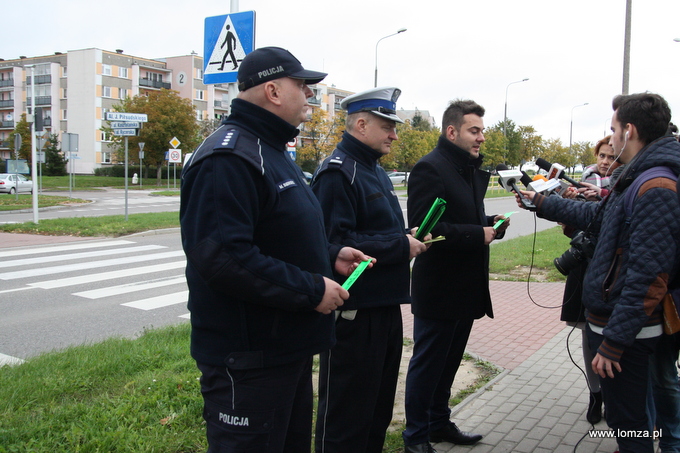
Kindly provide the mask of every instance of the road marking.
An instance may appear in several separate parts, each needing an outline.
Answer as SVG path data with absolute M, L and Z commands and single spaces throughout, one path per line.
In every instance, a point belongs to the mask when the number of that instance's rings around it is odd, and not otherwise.
M 188 300 L 188 291 L 183 291 L 177 293 L 169 294 L 140 300 L 122 304 L 121 305 L 148 311 L 151 310 L 181 303 L 186 303 Z
M 19 358 L 3 354 L 0 353 L 0 367 L 6 365 L 18 365 L 24 363 L 24 360 Z
M 133 268 L 129 268 L 121 270 L 63 278 L 32 283 L 27 284 L 30 286 L 45 289 L 61 288 L 64 287 L 115 279 L 127 277 L 131 275 L 140 275 L 150 273 L 167 271 L 186 267 L 186 260 L 182 260 L 173 262 Z
M 115 255 L 129 253 L 143 252 L 152 250 L 167 249 L 167 246 L 153 245 L 131 247 L 109 250 L 102 250 L 87 252 L 76 253 L 65 255 L 58 255 L 21 259 L 15 259 L 7 262 L 7 264 L 14 267 L 18 266 L 68 261 L 95 257 Z
M 139 262 L 161 260 L 168 258 L 173 258 L 185 255 L 183 250 L 169 252 L 120 258 L 98 261 L 80 263 L 68 265 L 56 266 L 20 271 L 16 271 L 0 273 L 0 280 L 8 280 L 33 277 L 84 270 L 113 266 L 129 264 Z
M 51 246 L 45 247 L 18 250 L 16 249 L 8 250 L 0 253 L 0 258 L 5 258 L 15 256 L 23 256 L 43 253 L 64 252 L 94 248 L 118 246 L 130 244 L 134 244 L 134 242 L 126 240 L 115 240 L 117 241 L 101 242 L 76 243 L 68 245 Z
M 97 299 L 150 289 L 173 285 L 177 284 L 186 283 L 186 279 L 183 275 L 178 277 L 170 278 L 154 281 L 131 283 L 91 290 L 73 293 L 73 295 L 90 299 Z

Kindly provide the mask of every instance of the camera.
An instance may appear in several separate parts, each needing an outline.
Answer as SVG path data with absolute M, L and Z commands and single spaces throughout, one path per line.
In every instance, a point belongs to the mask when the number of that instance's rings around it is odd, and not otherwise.
M 595 247 L 594 241 L 583 231 L 579 231 L 572 239 L 570 242 L 571 247 L 559 257 L 554 259 L 554 265 L 561 274 L 568 275 L 570 271 L 577 267 L 582 261 L 592 258 Z

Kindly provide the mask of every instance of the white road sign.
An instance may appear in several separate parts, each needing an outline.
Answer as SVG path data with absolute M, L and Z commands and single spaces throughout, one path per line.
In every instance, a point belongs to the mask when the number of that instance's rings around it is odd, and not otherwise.
M 137 129 L 114 129 L 113 131 L 115 136 L 136 136 L 137 134 Z
M 111 122 L 110 127 L 114 129 L 122 129 L 126 128 L 137 129 L 141 128 L 141 122 Z
M 179 149 L 173 149 L 169 150 L 169 155 L 168 155 L 170 164 L 171 163 L 180 163 L 182 162 L 181 155 L 181 150 Z
M 132 113 L 122 112 L 106 112 L 106 120 L 109 121 L 139 122 L 148 122 L 147 114 Z

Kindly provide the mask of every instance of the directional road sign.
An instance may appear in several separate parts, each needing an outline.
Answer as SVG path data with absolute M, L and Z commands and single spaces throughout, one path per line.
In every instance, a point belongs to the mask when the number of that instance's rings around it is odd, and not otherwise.
M 137 136 L 137 129 L 113 129 L 113 132 L 115 136 Z
M 122 112 L 106 112 L 106 120 L 109 121 L 137 122 L 148 122 L 147 114 L 132 113 Z
M 227 15 L 209 17 L 205 18 L 204 42 L 204 70 L 203 83 L 208 84 L 237 82 L 238 67 L 245 56 L 254 50 L 255 42 L 255 11 L 246 11 Z
M 124 129 L 126 128 L 137 129 L 141 128 L 141 122 L 111 122 L 110 127 L 114 129 Z

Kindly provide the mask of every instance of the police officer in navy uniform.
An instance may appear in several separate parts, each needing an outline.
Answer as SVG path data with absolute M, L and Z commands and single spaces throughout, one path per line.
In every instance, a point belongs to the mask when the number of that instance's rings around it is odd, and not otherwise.
M 327 74 L 306 70 L 289 51 L 273 46 L 255 50 L 244 59 L 238 71 L 239 94 L 231 106 L 231 115 L 195 151 L 183 170 L 180 215 L 183 245 L 187 258 L 188 306 L 191 313 L 191 353 L 200 370 L 209 452 L 309 452 L 311 447 L 312 397 L 312 356 L 334 345 L 334 318 L 331 313 L 350 295 L 332 279 L 334 271 L 347 276 L 362 260 L 371 259 L 357 250 L 330 244 L 326 237 L 322 211 L 299 168 L 291 161 L 284 145 L 298 134 L 297 126 L 305 120 L 312 92 L 307 85 L 320 82 Z
M 351 289 L 351 295 L 336 313 L 336 328 L 337 344 L 320 357 L 319 398 L 315 441 L 317 453 L 382 453 L 386 431 L 391 421 L 402 350 L 403 334 L 400 304 L 409 304 L 410 260 L 428 248 L 405 228 L 404 216 L 390 179 L 377 161 L 390 152 L 392 142 L 397 139 L 396 124 L 404 122 L 396 115 L 396 101 L 401 91 L 393 87 L 373 89 L 347 97 L 340 106 L 348 111 L 346 130 L 337 148 L 321 165 L 312 181 L 312 188 L 322 206 L 329 240 L 334 244 L 355 247 L 376 258 L 376 265 L 360 277 Z M 335 275 L 340 282 L 345 278 Z

